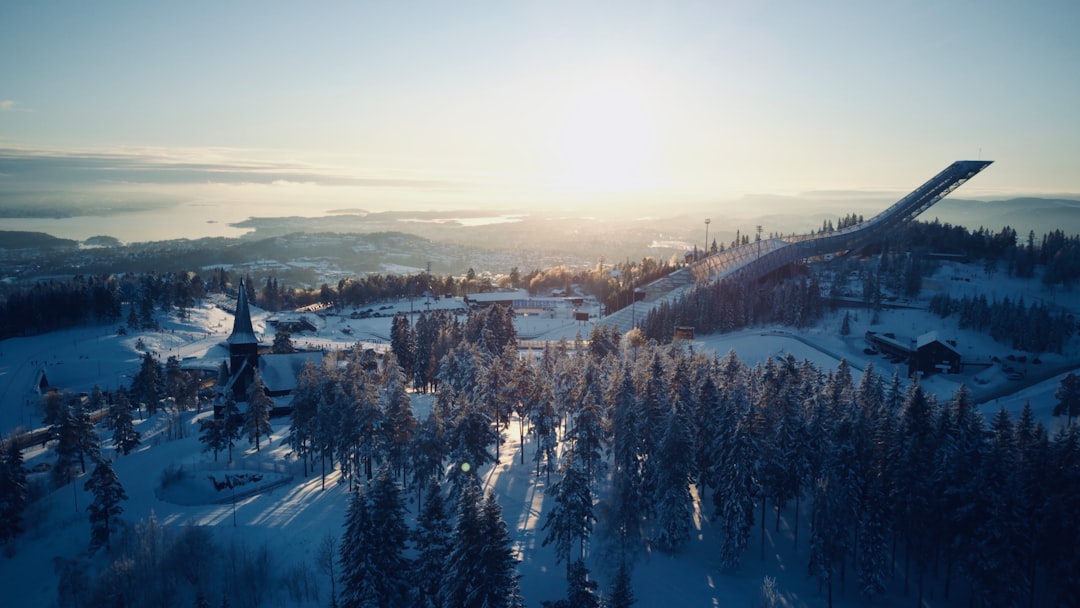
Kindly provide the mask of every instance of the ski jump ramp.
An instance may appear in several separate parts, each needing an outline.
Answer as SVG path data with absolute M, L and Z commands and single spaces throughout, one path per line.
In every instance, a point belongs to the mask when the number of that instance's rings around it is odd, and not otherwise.
M 994 161 L 966 160 L 954 162 L 922 185 L 877 215 L 858 224 L 838 230 L 810 235 L 778 237 L 756 241 L 730 248 L 695 262 L 675 273 L 690 273 L 695 283 L 706 283 L 727 278 L 754 280 L 786 265 L 808 258 L 853 250 L 879 240 L 910 221 L 990 165 Z M 663 301 L 676 298 L 693 285 L 685 281 L 672 291 L 637 304 L 641 309 L 634 312 L 637 318 L 643 318 L 653 306 Z M 604 318 L 601 323 L 615 326 L 624 332 L 633 326 L 633 317 L 627 315 L 628 307 Z

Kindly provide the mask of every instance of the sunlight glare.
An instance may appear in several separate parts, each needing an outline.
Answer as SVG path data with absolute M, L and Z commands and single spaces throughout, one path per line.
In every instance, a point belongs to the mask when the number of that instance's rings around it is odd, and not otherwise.
M 581 192 L 623 192 L 644 190 L 656 187 L 659 181 L 656 168 L 657 128 L 653 96 L 640 72 L 615 68 L 581 78 L 566 90 L 552 121 L 550 149 L 555 158 L 556 181 L 561 189 Z

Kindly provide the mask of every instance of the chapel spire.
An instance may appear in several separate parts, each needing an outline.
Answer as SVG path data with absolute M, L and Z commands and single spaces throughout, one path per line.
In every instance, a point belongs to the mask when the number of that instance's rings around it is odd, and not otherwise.
M 258 345 L 258 340 L 255 335 L 253 329 L 245 285 L 242 278 L 239 285 L 239 292 L 236 309 L 233 330 L 227 341 L 231 346 L 250 344 Z

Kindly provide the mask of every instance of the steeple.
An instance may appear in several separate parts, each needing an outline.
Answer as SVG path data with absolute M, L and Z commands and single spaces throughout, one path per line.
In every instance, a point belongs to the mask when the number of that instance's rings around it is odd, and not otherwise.
M 253 377 L 259 362 L 259 343 L 254 333 L 250 313 L 245 284 L 241 278 L 232 334 L 228 337 L 230 382 L 235 400 L 239 402 L 246 400 L 247 388 Z
M 231 346 L 250 344 L 258 345 L 258 341 L 253 330 L 246 289 L 242 278 L 239 285 L 239 292 L 233 329 L 231 334 L 226 341 Z

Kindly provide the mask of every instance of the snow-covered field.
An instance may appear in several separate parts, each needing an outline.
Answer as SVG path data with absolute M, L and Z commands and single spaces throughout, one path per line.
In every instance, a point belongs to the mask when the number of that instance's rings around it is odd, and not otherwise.
M 241 471 L 261 478 L 235 499 L 214 489 L 208 477 L 225 475 L 197 440 L 197 420 L 208 412 L 184 414 L 185 438 L 169 439 L 164 417 L 135 421 L 144 441 L 133 454 L 115 459 L 114 467 L 127 493 L 122 519 L 132 523 L 154 514 L 162 524 L 175 528 L 188 523 L 210 527 L 221 540 L 242 539 L 250 546 L 267 545 L 275 568 L 314 561 L 316 546 L 326 533 L 340 536 L 347 501 L 346 490 L 331 479 L 323 490 L 318 475 L 306 476 L 282 443 L 288 422 L 274 419 L 274 435 L 258 454 L 242 440 Z M 43 369 L 51 385 L 78 392 L 90 390 L 95 384 L 106 390 L 129 384 L 142 358 L 136 342 L 162 359 L 175 355 L 187 364 L 216 368 L 227 356 L 221 344 L 232 328 L 232 315 L 206 302 L 190 311 L 188 320 L 163 319 L 164 331 L 118 334 L 116 326 L 91 327 L 0 342 L 0 432 L 39 426 L 38 396 L 30 390 Z M 720 573 L 714 555 L 718 540 L 706 514 L 696 517 L 697 533 L 678 555 L 644 554 L 634 568 L 632 584 L 640 606 L 756 606 L 763 576 L 774 577 L 789 606 L 823 606 L 826 599 L 807 575 L 805 534 L 798 554 L 792 540 L 790 507 L 776 533 L 770 520 L 764 540 L 755 532 L 746 558 L 737 573 Z M 914 336 L 935 329 L 943 339 L 955 339 L 965 361 L 1004 360 L 1012 351 L 982 335 L 957 329 L 952 319 L 942 320 L 918 309 L 884 311 L 878 324 L 870 325 L 870 311 L 853 309 L 850 335 L 839 335 L 843 311 L 834 312 L 818 326 L 797 333 L 789 328 L 756 328 L 725 335 L 697 337 L 688 347 L 722 355 L 733 349 L 748 364 L 787 353 L 831 369 L 844 357 L 857 377 L 871 362 L 878 373 L 891 375 L 894 366 L 887 359 L 865 355 L 863 334 L 868 330 Z M 80 481 L 50 494 L 31 507 L 27 530 L 0 561 L 0 595 L 3 607 L 46 606 L 55 604 L 57 580 L 54 559 L 86 552 L 90 530 L 84 507 L 92 500 Z M 532 444 L 519 445 L 516 427 L 506 431 L 500 462 L 482 471 L 487 487 L 495 492 L 520 553 L 521 586 L 528 607 L 564 597 L 565 567 L 556 565 L 551 547 L 541 547 L 544 482 L 533 477 Z M 1027 363 L 1028 382 L 1010 381 L 997 364 L 956 375 L 925 378 L 925 389 L 946 400 L 962 382 L 972 389 L 973 397 L 995 396 L 981 407 L 987 418 L 1002 407 L 1016 413 L 1027 400 L 1051 430 L 1062 423 L 1050 417 L 1059 378 L 1079 361 L 1075 337 L 1065 355 L 1040 354 L 1042 364 Z M 395 310 L 426 309 L 429 303 L 402 301 L 373 320 L 327 315 L 314 335 L 293 337 L 298 347 L 341 348 L 359 342 L 384 348 L 390 333 L 390 316 Z M 558 315 L 520 319 L 519 333 L 540 339 L 587 337 L 591 328 Z M 993 281 L 997 294 L 1016 292 L 1047 299 L 1078 313 L 1078 294 L 1041 292 L 1038 284 L 1011 283 L 1000 276 Z M 602 538 L 593 540 L 593 574 L 605 589 L 613 573 L 600 563 L 604 550 Z M 265 321 L 270 315 L 253 308 L 253 326 L 265 344 L 274 338 Z M 862 604 L 851 580 L 835 600 L 840 607 Z M 927 286 L 953 290 L 957 296 L 971 284 L 941 276 Z M 192 472 L 178 484 L 162 489 L 162 475 L 181 466 Z M 28 468 L 55 459 L 51 454 L 36 447 L 25 454 Z M 413 395 L 413 408 L 420 417 L 430 408 L 430 398 Z M 909 605 L 913 599 L 890 595 L 878 605 Z M 271 605 L 291 605 L 282 592 Z M 107 431 L 103 431 L 105 453 L 112 453 Z M 519 450 L 526 450 L 525 465 L 519 465 Z M 947 605 L 930 597 L 927 606 Z

